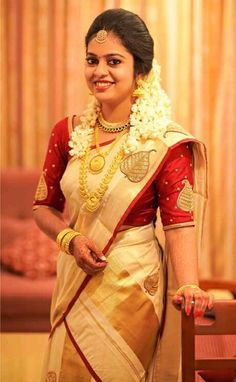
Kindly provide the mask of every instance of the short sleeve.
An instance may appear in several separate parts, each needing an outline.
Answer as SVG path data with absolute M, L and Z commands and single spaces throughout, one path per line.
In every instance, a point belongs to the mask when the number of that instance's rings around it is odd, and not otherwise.
M 65 199 L 60 187 L 60 181 L 67 165 L 69 157 L 69 145 L 68 147 L 69 135 L 67 119 L 66 118 L 55 125 L 51 133 L 44 163 L 43 169 L 38 185 L 35 196 L 34 205 L 33 209 L 35 209 L 39 206 L 45 206 L 52 207 L 62 212 L 63 212 L 65 201 Z
M 171 149 L 166 161 L 156 179 L 155 183 L 158 196 L 158 204 L 160 209 L 160 213 L 164 230 L 186 226 L 194 226 L 193 209 L 194 198 L 193 197 L 193 162 L 191 148 L 191 144 L 182 143 L 172 149 Z

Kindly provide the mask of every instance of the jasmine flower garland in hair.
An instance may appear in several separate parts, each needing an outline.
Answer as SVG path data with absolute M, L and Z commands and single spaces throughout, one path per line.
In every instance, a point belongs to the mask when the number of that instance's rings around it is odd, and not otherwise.
M 137 98 L 131 108 L 130 121 L 130 129 L 123 147 L 125 154 L 130 154 L 137 150 L 140 141 L 150 139 L 154 139 L 164 134 L 165 130 L 171 119 L 171 108 L 169 98 L 161 87 L 160 80 L 160 67 L 154 58 L 151 72 L 143 79 L 137 80 L 138 91 L 142 96 Z M 81 117 L 79 125 L 73 131 L 70 138 L 69 145 L 71 148 L 70 155 L 75 155 L 80 158 L 84 156 L 91 144 L 97 117 L 101 109 L 99 102 L 94 98 L 89 105 Z
M 129 133 L 124 148 L 125 153 L 128 154 L 136 150 L 138 146 L 138 142 L 141 140 L 154 139 L 164 134 L 166 127 L 170 121 L 171 117 L 171 107 L 169 98 L 161 87 L 160 67 L 154 58 L 151 72 L 143 79 L 139 79 L 137 82 L 138 88 L 138 92 L 141 96 L 137 98 L 131 109 L 130 121 L 131 125 Z

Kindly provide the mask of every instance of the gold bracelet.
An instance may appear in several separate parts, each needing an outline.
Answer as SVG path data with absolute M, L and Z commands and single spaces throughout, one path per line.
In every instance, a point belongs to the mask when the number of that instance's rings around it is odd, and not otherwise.
M 67 235 L 67 233 L 72 232 L 74 232 L 74 230 L 70 228 L 66 228 L 64 229 L 58 233 L 56 240 L 57 243 L 59 247 L 61 247 L 61 243 L 65 235 Z
M 78 236 L 82 235 L 78 232 L 75 231 L 71 232 L 70 232 L 65 235 L 62 241 L 61 246 L 61 250 L 69 255 L 71 255 L 69 248 L 70 244 L 72 240 L 73 239 L 77 236 Z
M 186 288 L 191 288 L 196 290 L 200 290 L 200 287 L 196 284 L 184 284 L 186 285 L 182 285 L 181 288 L 180 286 L 176 292 L 177 295 L 179 292 L 181 292 Z
M 70 228 L 66 228 L 59 232 L 59 233 L 57 236 L 56 241 L 62 251 L 68 253 L 66 254 L 70 254 L 69 247 L 70 243 L 74 237 L 81 235 L 81 233 L 77 232 L 74 230 Z

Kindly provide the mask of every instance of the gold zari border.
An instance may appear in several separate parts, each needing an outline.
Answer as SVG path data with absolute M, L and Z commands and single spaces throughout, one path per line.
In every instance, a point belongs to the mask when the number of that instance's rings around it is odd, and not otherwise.
M 163 228 L 164 232 L 166 230 L 177 228 L 192 226 L 195 226 L 195 222 L 193 221 L 190 222 L 178 223 L 165 226 Z

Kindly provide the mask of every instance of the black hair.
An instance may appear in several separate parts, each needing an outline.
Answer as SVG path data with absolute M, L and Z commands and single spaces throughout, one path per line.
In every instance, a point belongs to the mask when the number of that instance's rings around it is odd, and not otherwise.
M 87 48 L 90 41 L 94 38 L 98 31 L 104 29 L 108 32 L 113 32 L 121 41 L 126 48 L 134 57 L 134 69 L 135 75 L 140 74 L 148 74 L 152 67 L 152 62 L 154 54 L 154 43 L 146 25 L 142 19 L 137 15 L 129 11 L 119 8 L 107 10 L 97 16 L 91 25 L 87 33 L 85 40 L 86 48 Z

